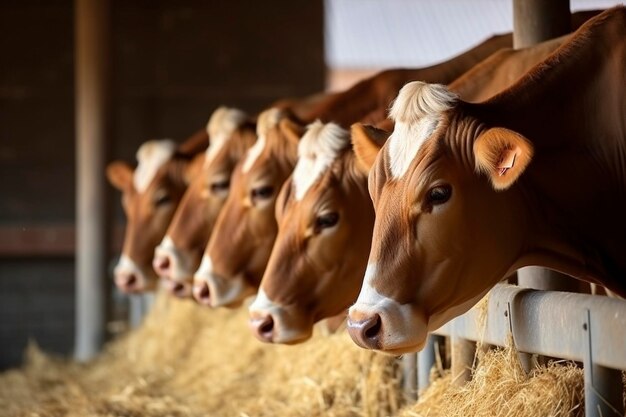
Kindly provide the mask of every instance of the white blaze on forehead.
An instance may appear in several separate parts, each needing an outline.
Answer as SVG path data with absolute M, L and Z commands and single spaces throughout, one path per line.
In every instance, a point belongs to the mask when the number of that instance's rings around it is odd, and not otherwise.
M 388 141 L 388 152 L 391 173 L 394 178 L 399 178 L 404 175 L 423 144 L 431 135 L 440 121 L 443 112 L 453 107 L 457 99 L 456 95 L 448 90 L 444 85 L 436 84 L 429 84 L 417 81 L 406 84 L 400 91 L 390 110 L 390 117 L 395 123 L 394 131 Z
M 276 108 L 272 108 L 263 112 L 258 116 L 257 125 L 257 140 L 253 146 L 248 151 L 242 169 L 244 173 L 249 171 L 264 149 L 266 145 L 267 141 L 266 137 L 269 130 L 276 127 L 281 119 L 284 115 L 280 109 Z
M 215 110 L 208 121 L 206 129 L 209 136 L 210 146 L 207 148 L 205 164 L 212 160 L 219 151 L 232 136 L 236 129 L 242 125 L 248 117 L 244 112 L 237 109 L 222 106 Z
M 133 181 L 133 185 L 138 192 L 144 192 L 147 188 L 160 168 L 171 159 L 175 152 L 176 146 L 174 142 L 170 140 L 165 139 L 163 140 L 152 140 L 144 143 L 138 150 L 136 156 L 138 161 L 138 165 L 134 172 Z
M 333 162 L 339 155 L 343 149 L 350 144 L 350 136 L 349 132 L 343 129 L 339 125 L 332 123 L 324 124 L 319 121 L 317 121 L 308 126 L 307 130 L 298 145 L 298 161 L 294 170 L 293 181 L 296 200 L 301 200 L 309 189 L 327 169 L 331 166 Z

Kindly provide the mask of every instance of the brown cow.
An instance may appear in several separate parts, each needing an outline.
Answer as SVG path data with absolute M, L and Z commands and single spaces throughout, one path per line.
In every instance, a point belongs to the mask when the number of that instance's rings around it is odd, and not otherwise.
M 124 161 L 111 162 L 107 168 L 107 176 L 112 185 L 122 192 L 122 203 L 127 219 L 122 254 L 115 270 L 115 283 L 123 292 L 136 293 L 155 289 L 157 277 L 151 265 L 155 247 L 162 238 L 187 185 L 201 164 L 202 152 L 209 142 L 206 132 L 199 132 L 177 148 L 174 142 L 167 140 L 155 140 L 144 143 L 137 152 L 138 166 L 134 169 Z
M 266 112 L 266 121 L 260 129 L 258 142 L 250 149 L 245 163 L 235 169 L 231 193 L 218 219 L 200 267 L 194 279 L 194 297 L 206 306 L 238 305 L 245 296 L 255 293 L 260 282 L 276 235 L 277 227 L 273 212 L 277 191 L 295 166 L 298 135 L 302 129 L 297 127 L 280 110 L 274 109 Z M 384 110 L 400 87 L 410 79 L 424 79 L 450 82 L 477 63 L 502 47 L 511 46 L 511 35 L 500 35 L 492 38 L 469 51 L 442 64 L 421 69 L 387 71 L 362 82 L 347 91 L 324 96 L 305 113 L 297 113 L 306 124 L 318 119 L 325 122 L 333 121 L 345 127 L 359 120 L 384 117 Z
M 550 268 L 592 283 L 599 283 L 622 296 L 626 295 L 626 224 L 623 220 L 626 204 L 626 9 L 618 7 L 601 14 L 584 25 L 569 41 L 510 88 L 484 103 L 472 104 L 461 101 L 444 86 L 414 82 L 403 87 L 390 113 L 396 122 L 394 132 L 380 152 L 368 180 L 376 212 L 372 247 L 361 293 L 350 311 L 348 323 L 349 333 L 358 345 L 397 354 L 422 349 L 428 331 L 434 330 L 474 305 L 493 285 L 518 268 L 531 264 Z
M 243 157 L 246 151 L 256 141 L 255 126 L 241 110 L 223 107 L 215 111 L 208 122 L 207 129 L 212 142 L 207 150 L 204 163 L 200 173 L 193 179 L 185 193 L 161 243 L 156 249 L 153 265 L 155 270 L 164 279 L 167 289 L 179 297 L 191 297 L 191 286 L 193 274 L 200 265 L 200 260 L 217 217 L 228 195 L 232 170 L 237 162 Z
M 279 232 L 255 302 L 250 307 L 250 328 L 261 341 L 277 343 L 296 343 L 307 339 L 311 335 L 313 322 L 342 313 L 357 297 L 366 267 L 374 221 L 373 206 L 366 192 L 369 168 L 389 133 L 357 124 L 352 128 L 352 141 L 359 150 L 360 163 L 356 163 L 354 151 L 347 145 L 349 140 L 339 133 L 327 136 L 319 127 L 315 129 L 319 134 L 306 133 L 300 144 L 299 159 L 292 180 L 286 181 L 277 205 Z M 493 95 L 508 86 L 535 64 L 543 60 L 566 39 L 560 38 L 533 47 L 519 50 L 506 49 L 497 52 L 451 83 L 449 87 L 467 100 L 476 101 Z M 298 176 L 299 171 L 312 171 L 308 167 L 316 164 L 326 169 L 318 175 Z M 299 197 L 296 193 L 299 177 L 312 182 Z M 337 152 L 326 144 L 336 142 L 336 137 L 343 138 L 346 145 Z M 369 143 L 368 136 L 375 137 L 377 143 Z

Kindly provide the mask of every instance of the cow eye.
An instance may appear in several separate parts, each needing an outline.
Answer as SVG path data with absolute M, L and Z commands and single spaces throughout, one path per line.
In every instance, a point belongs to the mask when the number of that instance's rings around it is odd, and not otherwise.
M 444 185 L 440 186 L 436 186 L 429 190 L 427 197 L 427 203 L 430 205 L 439 205 L 444 203 L 448 201 L 451 196 L 452 190 L 449 185 Z
M 216 193 L 225 191 L 229 189 L 230 183 L 228 180 L 222 180 L 224 181 L 219 181 L 215 182 L 210 185 L 210 188 L 213 193 Z
M 316 218 L 315 223 L 315 229 L 316 233 L 322 232 L 321 230 L 335 226 L 338 222 L 339 218 L 339 214 L 335 212 L 331 212 L 320 215 Z
M 157 207 L 165 205 L 171 202 L 172 201 L 171 197 L 167 194 L 164 194 L 160 195 L 156 198 L 154 203 Z
M 262 199 L 267 199 L 271 197 L 273 195 L 274 191 L 274 187 L 270 185 L 266 185 L 268 186 L 264 186 L 252 189 L 251 194 L 253 200 Z

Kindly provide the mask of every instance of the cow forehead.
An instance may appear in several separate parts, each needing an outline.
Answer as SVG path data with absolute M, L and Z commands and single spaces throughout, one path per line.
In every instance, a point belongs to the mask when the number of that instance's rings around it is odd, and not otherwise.
M 133 174 L 133 184 L 137 192 L 141 193 L 145 192 L 161 167 L 167 163 L 171 159 L 175 152 L 176 146 L 174 142 L 165 138 L 164 140 L 152 140 L 145 143 L 138 149 L 136 156 L 138 161 L 138 165 Z
M 404 176 L 423 145 L 432 135 L 443 118 L 443 113 L 454 106 L 457 96 L 442 85 L 419 82 L 411 82 L 404 86 L 400 91 L 390 110 L 390 117 L 395 121 L 395 128 L 386 145 L 390 173 L 395 180 Z
M 210 144 L 206 151 L 205 166 L 209 164 L 216 156 L 219 152 L 229 141 L 233 136 L 234 132 L 246 121 L 247 116 L 244 112 L 237 109 L 224 107 L 220 107 L 213 112 L 208 122 L 206 129 L 210 139 Z
M 346 148 L 350 142 L 350 137 L 348 132 L 335 123 L 324 124 L 317 120 L 316 122 L 308 126 L 307 131 L 300 141 L 298 148 L 298 159 L 293 176 L 294 196 L 296 201 L 301 200 L 307 192 L 322 176 L 332 165 L 335 160 L 341 155 L 342 150 Z
M 248 150 L 241 170 L 245 173 L 248 173 L 267 145 L 267 137 L 269 130 L 277 128 L 279 122 L 283 116 L 283 112 L 277 108 L 270 108 L 259 115 L 257 122 L 257 140 L 253 146 Z

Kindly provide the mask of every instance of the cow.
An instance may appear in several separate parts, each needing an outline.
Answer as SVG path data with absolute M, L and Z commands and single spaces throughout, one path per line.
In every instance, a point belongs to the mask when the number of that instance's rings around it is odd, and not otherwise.
M 427 334 L 472 307 L 486 292 L 507 275 L 523 266 L 534 265 L 550 268 L 588 282 L 600 284 L 622 296 L 626 295 L 626 224 L 623 219 L 626 206 L 626 8 L 616 7 L 587 22 L 561 47 L 505 91 L 482 103 L 464 102 L 444 86 L 413 81 L 402 88 L 390 111 L 395 129 L 377 156 L 369 175 L 369 190 L 376 212 L 371 250 L 361 292 L 348 314 L 348 331 L 358 346 L 394 354 L 416 351 L 423 348 Z
M 114 272 L 116 286 L 125 293 L 139 293 L 156 289 L 158 278 L 152 267 L 154 249 L 161 240 L 188 183 L 202 164 L 203 152 L 208 144 L 208 135 L 203 129 L 178 146 L 172 140 L 152 140 L 141 145 L 136 154 L 138 166 L 134 169 L 124 161 L 112 161 L 107 167 L 106 173 L 109 181 L 113 186 L 122 192 L 122 204 L 127 218 L 122 253 Z
M 262 341 L 277 343 L 297 343 L 310 338 L 314 322 L 343 313 L 357 297 L 366 267 L 374 221 L 373 205 L 366 191 L 368 171 L 380 148 L 390 134 L 385 131 L 393 128 L 391 120 L 387 119 L 374 128 L 358 124 L 352 126 L 352 146 L 347 132 L 331 125 L 323 128 L 317 123 L 303 137 L 299 146 L 299 157 L 293 176 L 285 183 L 277 202 L 278 234 L 256 299 L 250 307 L 250 326 L 254 335 Z M 468 101 L 478 101 L 491 96 L 508 86 L 535 64 L 541 61 L 565 41 L 563 37 L 528 48 L 516 50 L 508 48 L 500 50 L 471 69 L 448 86 Z M 371 144 L 370 137 L 376 141 Z
M 220 107 L 212 115 L 207 125 L 207 131 L 212 142 L 207 149 L 201 172 L 192 180 L 181 201 L 162 241 L 156 249 L 153 264 L 154 269 L 164 280 L 166 288 L 173 294 L 180 297 L 190 297 L 193 274 L 200 265 L 200 260 L 217 217 L 228 195 L 232 170 L 237 162 L 243 157 L 246 151 L 256 141 L 255 124 L 244 112 L 234 108 Z
M 239 306 L 245 297 L 255 293 L 260 282 L 277 232 L 277 225 L 273 213 L 277 193 L 295 165 L 298 139 L 303 133 L 303 125 L 319 119 L 324 122 L 334 121 L 341 126 L 346 127 L 359 120 L 375 121 L 384 117 L 384 110 L 402 85 L 411 79 L 425 79 L 448 83 L 497 50 L 511 45 L 511 34 L 494 36 L 476 47 L 446 62 L 427 68 L 394 70 L 386 71 L 359 83 L 344 92 L 326 95 L 311 106 L 305 114 L 274 107 L 263 113 L 264 122 L 257 125 L 259 137 L 247 156 L 233 172 L 232 190 L 218 219 L 199 268 L 194 277 L 194 296 L 201 304 L 214 306 Z

